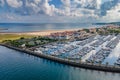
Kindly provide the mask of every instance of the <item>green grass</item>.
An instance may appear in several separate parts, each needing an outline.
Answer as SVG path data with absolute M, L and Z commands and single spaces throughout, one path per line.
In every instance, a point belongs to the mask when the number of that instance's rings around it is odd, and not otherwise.
M 36 36 L 30 35 L 23 35 L 11 34 L 0 34 L 0 42 L 4 41 L 5 40 L 13 40 L 20 39 L 22 37 L 27 38 L 31 38 Z

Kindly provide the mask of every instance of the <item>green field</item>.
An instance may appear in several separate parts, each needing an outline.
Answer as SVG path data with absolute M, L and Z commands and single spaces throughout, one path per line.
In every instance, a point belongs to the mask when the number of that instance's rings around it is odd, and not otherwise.
M 13 40 L 21 38 L 21 37 L 28 38 L 35 37 L 32 35 L 23 35 L 11 34 L 0 34 L 0 42 L 1 42 L 5 40 Z

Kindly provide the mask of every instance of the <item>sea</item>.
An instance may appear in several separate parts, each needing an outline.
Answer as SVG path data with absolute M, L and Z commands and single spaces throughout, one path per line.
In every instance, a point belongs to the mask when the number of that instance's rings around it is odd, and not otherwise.
M 102 27 L 103 25 L 98 24 L 100 25 L 89 23 L 85 24 L 87 23 L 0 23 L 0 32 L 33 32 L 38 31 L 53 30 L 61 30 L 76 29 L 86 28 L 97 27 Z
M 70 66 L 62 64 L 52 61 L 44 59 L 29 55 L 25 53 L 16 51 L 11 49 L 5 48 L 7 47 L 0 46 L 0 80 L 119 80 L 120 78 L 120 74 L 118 73 L 114 73 L 98 71 L 86 69 L 75 67 Z

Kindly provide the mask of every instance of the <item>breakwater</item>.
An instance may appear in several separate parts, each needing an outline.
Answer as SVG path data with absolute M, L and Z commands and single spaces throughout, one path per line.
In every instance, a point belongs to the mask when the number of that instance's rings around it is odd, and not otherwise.
M 97 64 L 85 63 L 80 62 L 76 62 L 72 60 L 65 59 L 56 57 L 49 55 L 36 53 L 32 51 L 26 49 L 22 49 L 15 47 L 3 44 L 0 44 L 2 46 L 9 47 L 7 48 L 13 49 L 17 51 L 23 52 L 28 54 L 33 55 L 38 57 L 47 59 L 57 62 L 64 64 L 65 64 L 77 67 L 88 69 L 96 70 L 108 72 L 115 72 L 120 73 L 120 67 L 116 66 L 105 65 L 101 64 L 102 65 Z

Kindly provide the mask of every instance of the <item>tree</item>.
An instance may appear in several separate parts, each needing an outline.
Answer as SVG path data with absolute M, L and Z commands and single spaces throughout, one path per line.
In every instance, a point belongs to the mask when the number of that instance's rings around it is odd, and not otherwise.
M 90 32 L 89 29 L 84 29 L 84 32 L 85 30 L 88 34 Z
M 23 37 L 20 38 L 21 40 L 26 38 Z
M 100 29 L 96 28 L 96 32 L 100 31 L 98 30 Z

